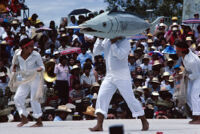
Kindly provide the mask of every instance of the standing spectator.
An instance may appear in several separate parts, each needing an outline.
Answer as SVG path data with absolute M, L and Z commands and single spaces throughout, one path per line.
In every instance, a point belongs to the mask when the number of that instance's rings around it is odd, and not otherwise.
M 81 53 L 78 55 L 77 60 L 79 60 L 81 64 L 81 68 L 83 68 L 83 66 L 86 60 L 89 58 L 92 60 L 92 56 L 90 54 L 86 53 L 87 49 L 86 47 L 82 47 L 81 49 Z
M 61 104 L 63 104 L 63 105 L 67 103 L 69 94 L 69 82 L 68 84 L 69 78 L 69 69 L 67 65 L 67 58 L 65 56 L 61 56 L 60 59 L 60 63 L 55 66 L 54 73 L 56 74 L 57 78 L 55 88 L 58 92 L 58 95 L 61 100 Z

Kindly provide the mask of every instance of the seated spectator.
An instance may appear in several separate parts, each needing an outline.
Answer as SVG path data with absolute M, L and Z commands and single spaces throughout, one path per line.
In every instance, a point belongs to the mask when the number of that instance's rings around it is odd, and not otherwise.
M 68 113 L 72 112 L 71 109 L 70 109 L 65 105 L 61 105 L 57 107 L 59 108 L 56 109 L 56 115 L 53 121 L 65 121 L 67 117 Z
M 85 97 L 85 93 L 81 86 L 80 82 L 78 81 L 74 81 L 73 84 L 72 88 L 74 88 L 70 91 L 70 95 L 69 95 L 71 100 L 72 100 L 73 103 L 79 103 L 77 102 L 81 101 L 81 99 L 82 99 Z
M 95 82 L 95 78 L 93 73 L 92 75 L 90 72 L 92 68 L 90 64 L 84 64 L 83 71 L 83 73 L 80 80 L 81 84 L 83 87 L 86 93 L 86 96 L 89 92 L 89 90 L 94 82 Z

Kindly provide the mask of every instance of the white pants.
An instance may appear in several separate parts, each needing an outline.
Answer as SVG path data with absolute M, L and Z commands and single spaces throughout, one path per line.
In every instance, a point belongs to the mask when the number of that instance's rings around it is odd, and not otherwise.
M 199 116 L 200 114 L 200 78 L 193 80 L 189 80 L 188 84 L 187 93 L 187 103 L 191 109 L 192 111 L 192 115 L 194 115 Z
M 105 118 L 107 118 L 107 114 L 109 105 L 112 97 L 113 95 L 116 92 L 117 88 L 126 102 L 128 106 L 132 113 L 132 115 L 133 117 L 142 116 L 144 115 L 144 109 L 143 111 L 142 106 L 140 103 L 135 97 L 133 93 L 131 81 L 129 80 L 118 80 L 114 81 L 110 79 L 105 78 L 104 81 L 103 81 L 99 91 L 97 100 L 96 105 L 96 109 L 95 113 L 99 113 L 103 114 Z
M 40 103 L 35 100 L 34 99 L 36 92 L 38 88 L 39 80 L 37 77 L 35 80 L 29 83 L 25 84 L 19 86 L 14 97 L 14 101 L 17 109 L 20 116 L 23 115 L 27 117 L 29 113 L 26 111 L 25 102 L 26 99 L 30 92 L 31 101 L 31 105 L 33 112 L 32 116 L 37 119 L 42 116 L 42 112 Z

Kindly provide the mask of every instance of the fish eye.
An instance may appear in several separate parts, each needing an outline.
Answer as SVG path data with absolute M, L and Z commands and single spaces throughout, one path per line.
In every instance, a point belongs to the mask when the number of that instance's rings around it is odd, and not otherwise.
M 103 27 L 106 27 L 107 23 L 106 25 L 106 22 L 103 22 Z

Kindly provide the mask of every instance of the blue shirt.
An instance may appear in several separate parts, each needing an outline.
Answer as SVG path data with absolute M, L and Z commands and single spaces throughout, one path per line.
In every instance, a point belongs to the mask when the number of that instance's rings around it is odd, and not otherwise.
M 59 116 L 55 116 L 54 120 L 52 121 L 63 121 Z
M 79 60 L 81 64 L 81 66 L 82 68 L 85 62 L 88 58 L 92 60 L 92 56 L 90 54 L 86 53 L 85 54 L 85 55 L 81 53 L 80 53 L 77 58 L 77 60 Z

